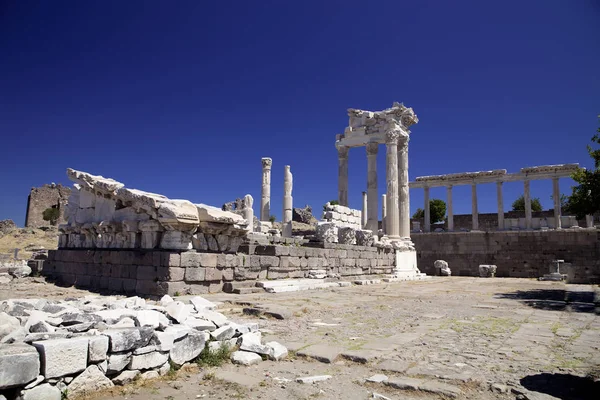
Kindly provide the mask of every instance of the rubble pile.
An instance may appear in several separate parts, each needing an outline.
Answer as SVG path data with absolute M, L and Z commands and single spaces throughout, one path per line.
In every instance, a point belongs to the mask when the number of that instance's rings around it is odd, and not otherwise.
M 248 365 L 260 362 L 264 358 L 280 360 L 287 356 L 287 349 L 277 342 L 261 343 L 261 334 L 257 323 L 236 324 L 216 310 L 215 304 L 201 297 L 193 297 L 188 304 L 165 295 L 158 303 L 150 303 L 139 297 L 122 298 L 95 296 L 87 296 L 81 299 L 67 299 L 60 301 L 51 301 L 44 299 L 20 299 L 6 300 L 0 303 L 0 398 L 25 400 L 38 398 L 43 393 L 46 399 L 60 400 L 63 394 L 81 394 L 130 382 L 134 379 L 151 379 L 168 373 L 171 369 L 197 359 L 205 352 L 217 352 L 224 348 L 232 352 L 231 359 L 234 363 Z

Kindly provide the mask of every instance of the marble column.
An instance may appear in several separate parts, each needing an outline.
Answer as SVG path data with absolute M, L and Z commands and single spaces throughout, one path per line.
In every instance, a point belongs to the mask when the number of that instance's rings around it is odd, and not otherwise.
M 454 229 L 453 209 L 452 196 L 452 186 L 447 186 L 447 206 L 448 222 L 447 227 L 448 231 L 453 231 Z
M 284 168 L 284 189 L 283 206 L 282 229 L 282 236 L 288 238 L 292 237 L 292 216 L 293 200 L 292 196 L 293 182 L 293 177 L 288 164 Z
M 262 179 L 261 198 L 260 221 L 269 221 L 270 217 L 270 210 L 271 174 L 272 158 L 262 158 Z
M 386 223 L 387 219 L 387 202 L 386 198 L 387 198 L 386 194 L 382 194 L 382 231 L 384 235 L 387 233 Z
M 504 224 L 504 217 L 503 194 L 503 182 L 499 181 L 497 183 L 497 207 L 498 217 L 497 215 L 498 221 L 498 230 L 503 230 L 505 229 Z
M 398 202 L 399 218 L 399 235 L 405 239 L 410 239 L 410 210 L 409 187 L 408 162 L 408 147 L 409 137 L 401 137 L 398 148 L 398 155 L 399 165 L 398 172 L 399 194 Z
M 338 154 L 338 201 L 340 205 L 348 207 L 348 158 L 349 148 L 345 146 L 337 146 Z
M 249 194 L 247 194 L 244 198 L 244 207 L 243 211 L 244 217 L 248 223 L 247 229 L 250 233 L 254 231 L 254 222 L 253 201 L 253 197 Z
M 399 133 L 395 130 L 391 130 L 386 133 L 386 167 L 387 205 L 387 211 L 386 226 L 388 238 L 392 240 L 400 240 L 399 200 L 398 175 L 398 151 Z
M 479 228 L 478 219 L 478 213 L 477 192 L 477 187 L 476 183 L 473 183 L 472 186 L 472 230 L 476 232 Z
M 428 187 L 424 187 L 424 232 L 430 232 L 431 227 L 430 210 L 430 188 Z
M 561 213 L 562 215 L 561 208 L 560 195 L 559 182 L 559 178 L 553 178 L 553 193 L 554 209 L 555 229 L 561 229 Z
M 532 209 L 531 204 L 530 187 L 530 183 L 529 179 L 525 179 L 524 182 L 524 197 L 525 209 L 526 229 L 529 229 L 528 230 L 532 228 Z
M 362 201 L 361 222 L 361 227 L 362 229 L 366 229 L 367 223 L 367 218 L 368 214 L 367 207 L 368 207 L 367 192 L 362 191 Z
M 366 148 L 368 165 L 367 182 L 367 211 L 367 220 L 365 229 L 370 230 L 376 234 L 378 230 L 378 188 L 377 165 L 377 158 L 379 143 L 367 143 Z

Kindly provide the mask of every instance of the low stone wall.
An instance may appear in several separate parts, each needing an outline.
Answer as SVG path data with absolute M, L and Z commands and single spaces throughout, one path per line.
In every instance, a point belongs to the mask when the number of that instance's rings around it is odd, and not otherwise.
M 435 275 L 434 261 L 440 259 L 447 261 L 452 271 L 452 275 L 479 276 L 478 265 L 483 264 L 494 264 L 498 267 L 496 277 L 514 277 L 537 278 L 548 273 L 552 260 L 561 259 L 570 264 L 562 272 L 567 274 L 570 283 L 600 283 L 600 232 L 596 229 L 563 229 L 565 230 L 533 231 L 431 233 L 413 234 L 412 239 L 416 248 L 419 269 L 429 275 Z
M 62 284 L 98 290 L 154 297 L 166 294 L 202 294 L 222 291 L 225 282 L 291 278 L 309 278 L 309 270 L 325 270 L 329 277 L 337 277 L 391 274 L 395 259 L 393 249 L 328 243 L 308 243 L 303 246 L 291 243 L 261 245 L 253 244 L 242 245 L 237 254 L 228 254 L 188 251 L 184 252 L 149 250 L 118 250 L 96 249 L 92 250 L 76 249 L 61 249 L 49 251 L 48 260 L 44 263 L 43 274 L 56 280 Z

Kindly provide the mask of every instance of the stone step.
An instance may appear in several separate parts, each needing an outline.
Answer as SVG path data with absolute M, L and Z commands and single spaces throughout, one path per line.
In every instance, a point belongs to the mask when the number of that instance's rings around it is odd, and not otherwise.
M 340 287 L 339 283 L 331 282 L 327 282 L 323 283 L 309 284 L 299 285 L 295 285 L 279 286 L 263 288 L 269 293 L 275 293 L 290 292 L 299 291 L 320 289 L 324 289 L 334 287 Z
M 283 280 L 260 281 L 256 281 L 256 286 L 266 288 L 282 287 L 286 286 L 309 285 L 314 285 L 320 283 L 325 283 L 325 279 L 281 279 Z
M 353 283 L 357 285 L 368 285 L 379 284 L 382 282 L 381 279 L 365 279 L 361 280 L 354 280 Z
M 241 288 L 245 288 L 256 287 L 256 281 L 250 280 L 246 281 L 237 281 L 225 282 L 223 285 L 223 291 L 227 293 L 236 293 L 235 290 Z
M 237 288 L 232 291 L 231 293 L 238 294 L 248 294 L 264 292 L 264 289 L 259 287 L 240 287 L 242 288 Z

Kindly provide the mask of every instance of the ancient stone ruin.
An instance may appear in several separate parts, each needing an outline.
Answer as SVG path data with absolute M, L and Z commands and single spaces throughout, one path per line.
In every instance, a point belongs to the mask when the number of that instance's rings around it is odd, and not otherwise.
M 64 214 L 64 209 L 70 195 L 71 189 L 58 184 L 48 184 L 41 187 L 37 187 L 32 188 L 28 197 L 25 224 L 26 227 L 37 228 L 51 225 L 50 221 L 45 220 L 43 216 L 44 211 L 48 209 L 57 209 L 58 217 L 57 223 L 63 223 L 67 220 Z

